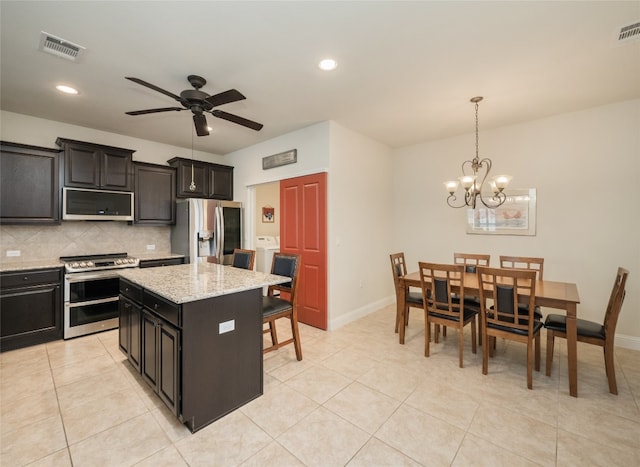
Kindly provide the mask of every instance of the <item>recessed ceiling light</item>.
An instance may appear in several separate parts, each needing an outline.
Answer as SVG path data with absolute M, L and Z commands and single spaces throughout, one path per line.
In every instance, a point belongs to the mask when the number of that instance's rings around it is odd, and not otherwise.
M 57 84 L 56 89 L 64 93 L 69 94 L 76 95 L 80 92 L 74 88 L 69 86 L 63 85 L 58 85 Z
M 324 59 L 319 62 L 319 68 L 325 71 L 329 71 L 334 70 L 337 66 L 337 62 L 333 59 Z

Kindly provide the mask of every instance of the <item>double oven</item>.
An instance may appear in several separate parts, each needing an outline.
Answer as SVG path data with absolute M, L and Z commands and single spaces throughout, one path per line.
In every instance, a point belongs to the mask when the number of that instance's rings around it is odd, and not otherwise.
M 139 267 L 139 260 L 128 256 L 125 252 L 116 254 L 60 257 L 65 266 L 64 293 L 64 339 L 71 338 L 118 327 L 119 291 L 119 280 L 118 269 L 133 267 Z

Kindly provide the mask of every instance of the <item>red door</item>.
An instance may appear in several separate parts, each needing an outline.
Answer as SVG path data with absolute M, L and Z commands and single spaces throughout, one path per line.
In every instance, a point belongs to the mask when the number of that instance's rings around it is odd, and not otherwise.
M 281 210 L 280 225 L 280 248 L 282 252 L 301 254 L 301 267 L 298 286 L 298 318 L 300 322 L 323 329 L 327 329 L 327 251 L 326 202 L 326 172 L 307 176 L 280 181 L 280 206 Z

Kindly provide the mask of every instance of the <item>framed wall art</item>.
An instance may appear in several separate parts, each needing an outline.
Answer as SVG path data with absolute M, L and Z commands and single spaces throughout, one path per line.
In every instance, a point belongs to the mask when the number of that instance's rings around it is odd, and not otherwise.
M 262 207 L 262 222 L 265 223 L 273 223 L 275 218 L 275 208 L 271 207 Z
M 536 188 L 530 189 L 515 189 L 506 191 L 506 201 L 500 206 L 494 209 L 488 208 L 479 201 L 475 209 L 467 209 L 467 233 L 472 234 L 515 235 L 523 235 L 536 236 Z

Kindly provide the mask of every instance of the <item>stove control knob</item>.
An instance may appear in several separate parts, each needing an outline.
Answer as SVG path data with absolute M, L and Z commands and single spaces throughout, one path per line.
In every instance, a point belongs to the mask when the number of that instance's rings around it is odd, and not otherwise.
M 122 264 L 122 260 L 120 259 L 116 259 L 115 264 L 118 265 Z
M 88 261 L 86 264 L 87 267 L 93 267 L 95 266 L 93 262 L 92 261 Z
M 130 258 L 129 257 L 128 262 L 131 264 L 135 263 L 135 259 L 134 258 Z
M 83 268 L 87 267 L 87 263 L 83 261 L 81 263 L 80 261 L 79 267 Z
M 72 268 L 77 268 L 79 267 L 79 263 L 77 262 L 73 262 L 71 265 Z

